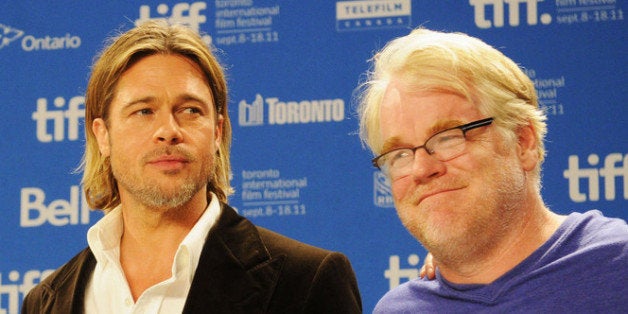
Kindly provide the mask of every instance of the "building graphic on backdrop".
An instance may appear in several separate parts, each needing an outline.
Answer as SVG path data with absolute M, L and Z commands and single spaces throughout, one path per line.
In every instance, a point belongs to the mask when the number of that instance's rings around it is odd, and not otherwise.
M 340 1 L 336 2 L 336 31 L 349 31 L 370 30 L 386 28 L 398 28 L 411 26 L 411 17 L 412 9 L 410 0 L 371 0 L 367 1 Z
M 273 125 L 342 122 L 345 118 L 345 100 L 338 98 L 317 99 L 311 100 L 284 100 L 277 97 L 264 97 L 258 93 L 255 97 L 253 101 L 249 102 L 242 100 L 238 103 L 238 124 L 243 127 L 260 126 L 266 124 Z

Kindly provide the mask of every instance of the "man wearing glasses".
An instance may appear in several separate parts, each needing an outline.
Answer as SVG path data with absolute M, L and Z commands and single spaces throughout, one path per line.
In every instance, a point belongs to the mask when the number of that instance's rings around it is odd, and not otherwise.
M 623 219 L 605 218 L 598 210 L 561 216 L 549 210 L 540 194 L 540 172 L 545 153 L 543 141 L 546 132 L 545 115 L 539 108 L 533 83 L 512 60 L 480 40 L 458 33 L 445 33 L 418 28 L 406 36 L 393 40 L 373 58 L 374 65 L 362 90 L 359 107 L 361 136 L 375 154 L 373 162 L 390 180 L 397 212 L 403 224 L 433 256 L 437 267 L 436 280 L 420 279 L 412 280 L 390 291 L 378 303 L 374 313 L 465 312 L 533 312 L 545 313 L 568 312 L 627 312 L 628 307 L 628 227 Z

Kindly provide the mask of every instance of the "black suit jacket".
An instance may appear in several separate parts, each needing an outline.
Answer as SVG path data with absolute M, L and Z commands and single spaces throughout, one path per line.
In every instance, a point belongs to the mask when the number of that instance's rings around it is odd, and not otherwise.
M 362 313 L 361 301 L 354 273 L 348 260 L 344 255 L 311 246 L 283 236 L 266 229 L 254 226 L 251 222 L 240 216 L 229 205 L 223 205 L 221 216 L 209 233 L 204 245 L 191 287 L 182 313 Z M 22 307 L 22 313 L 84 313 L 84 292 L 96 264 L 94 254 L 87 248 L 32 289 L 25 298 Z

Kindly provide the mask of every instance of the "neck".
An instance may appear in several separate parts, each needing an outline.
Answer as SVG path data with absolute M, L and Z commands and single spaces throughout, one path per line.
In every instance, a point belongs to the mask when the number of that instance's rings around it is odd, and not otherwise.
M 540 196 L 533 206 L 520 210 L 525 213 L 517 218 L 521 223 L 509 225 L 508 232 L 498 237 L 498 241 L 491 243 L 489 248 L 483 248 L 470 253 L 463 258 L 457 258 L 451 259 L 434 257 L 434 262 L 439 268 L 441 274 L 450 282 L 461 284 L 487 284 L 494 281 L 515 267 L 546 242 L 558 228 L 565 218 L 554 213 L 544 206 Z
M 205 192 L 196 194 L 188 203 L 176 208 L 151 208 L 132 202 L 122 202 L 122 210 L 124 229 L 120 244 L 120 262 L 135 301 L 144 290 L 153 285 L 170 278 L 174 258 L 180 244 L 196 223 L 207 207 L 207 202 Z

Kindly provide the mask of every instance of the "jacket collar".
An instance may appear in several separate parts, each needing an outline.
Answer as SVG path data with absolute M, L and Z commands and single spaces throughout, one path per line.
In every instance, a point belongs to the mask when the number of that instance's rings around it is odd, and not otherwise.
M 222 213 L 216 225 L 210 231 L 205 242 L 184 309 L 183 313 L 213 312 L 229 312 L 240 311 L 250 313 L 261 312 L 267 307 L 278 279 L 285 256 L 271 257 L 260 237 L 257 229 L 251 222 L 240 216 L 228 205 L 223 204 Z

